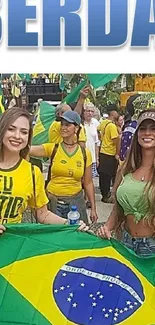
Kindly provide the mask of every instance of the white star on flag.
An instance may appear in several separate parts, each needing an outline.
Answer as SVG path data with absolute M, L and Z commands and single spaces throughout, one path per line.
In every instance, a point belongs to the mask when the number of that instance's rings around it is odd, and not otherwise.
M 67 301 L 70 302 L 71 302 L 71 298 L 67 298 Z
M 65 273 L 62 274 L 63 278 L 64 277 L 68 275 Z
M 73 303 L 72 305 L 75 309 L 77 307 L 77 303 Z
M 100 295 L 99 298 L 101 299 L 105 296 L 102 295 Z
M 130 305 L 129 308 L 132 309 L 134 308 L 133 305 Z
M 109 316 L 109 314 L 107 313 L 104 315 L 107 319 Z
M 130 301 L 126 301 L 126 304 L 129 305 L 132 303 Z
M 69 293 L 69 296 L 72 297 L 75 295 L 73 293 Z
M 111 314 L 113 310 L 111 309 L 109 309 L 109 311 Z
M 53 291 L 56 293 L 59 291 L 56 289 Z
M 96 294 L 96 295 L 100 295 L 100 291 L 99 290 Z
M 60 290 L 64 290 L 65 288 L 66 287 L 62 286 L 61 285 Z
M 93 294 L 90 294 L 89 297 L 93 297 Z
M 80 284 L 82 288 L 83 287 L 85 286 L 85 283 L 82 283 Z
M 94 307 L 96 307 L 97 303 L 93 302 L 92 305 Z

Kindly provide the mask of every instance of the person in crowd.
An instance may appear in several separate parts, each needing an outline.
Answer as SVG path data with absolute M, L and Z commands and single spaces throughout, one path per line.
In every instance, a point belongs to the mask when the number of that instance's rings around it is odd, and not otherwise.
M 118 132 L 118 133 L 120 136 L 120 138 L 122 134 L 122 130 L 124 123 L 124 116 L 123 115 L 119 115 L 118 118 L 117 122 L 116 120 L 116 124 Z
M 129 97 L 126 104 L 126 111 L 123 128 L 122 129 L 122 134 L 120 146 L 120 163 L 121 165 L 124 161 L 127 155 L 127 153 L 130 147 L 133 136 L 135 132 L 137 126 L 137 122 L 136 119 L 133 119 L 134 113 L 135 111 L 134 106 L 133 104 L 136 98 L 140 96 L 139 94 L 135 94 L 135 95 Z
M 154 192 L 155 183 L 155 109 L 149 109 L 140 113 L 136 131 L 134 135 L 129 154 L 121 170 L 117 181 L 116 200 L 112 211 L 106 223 L 98 229 L 98 235 L 102 237 L 111 238 L 111 231 L 115 231 L 115 234 L 120 241 L 122 243 L 127 247 L 133 250 L 137 254 L 144 257 L 155 254 L 155 190 Z
M 117 128 L 115 124 L 118 118 L 117 106 L 113 104 L 112 104 L 107 107 L 108 117 L 108 119 L 103 120 L 99 126 L 98 125 L 98 130 L 100 133 L 101 145 L 99 159 L 99 165 L 98 170 L 99 174 L 99 178 L 100 192 L 101 190 L 102 197 L 101 201 L 107 203 L 110 195 L 110 189 L 111 183 L 114 178 L 116 174 L 118 164 L 119 156 L 119 137 Z
M 94 105 L 91 103 L 86 103 L 84 106 L 84 126 L 86 133 L 87 140 L 86 143 L 86 148 L 88 148 L 91 153 L 92 157 L 92 177 L 95 177 L 97 174 L 97 169 L 99 162 L 99 148 L 100 142 L 98 138 L 97 126 L 98 127 L 99 126 L 99 122 L 94 118 L 93 119 L 95 109 Z
M 28 206 L 36 210 L 35 217 L 39 223 L 50 224 L 65 224 L 66 220 L 56 215 L 47 209 L 48 198 L 45 193 L 43 177 L 38 167 L 32 165 L 25 158 L 27 157 L 31 143 L 32 131 L 32 122 L 30 114 L 22 108 L 16 107 L 9 109 L 1 116 L 0 123 L 0 212 L 1 210 L 0 219 L 0 233 L 6 230 L 5 224 L 10 223 L 20 223 L 22 219 L 22 214 L 26 208 Z M 86 230 L 85 224 L 82 222 L 81 229 Z
M 97 127 L 99 124 L 99 122 L 94 118 L 93 118 L 95 110 L 95 108 L 93 104 L 91 103 L 87 103 L 85 104 L 84 105 L 84 126 L 86 133 L 87 140 L 86 143 L 86 148 L 88 148 L 91 153 L 92 159 L 92 176 L 93 178 L 97 176 L 98 175 L 97 170 L 97 169 L 99 162 L 99 150 L 100 142 L 98 138 Z M 91 209 L 91 205 L 89 201 L 86 202 L 86 207 Z
M 61 128 L 61 124 L 60 120 L 63 114 L 68 111 L 71 111 L 71 107 L 69 105 L 65 104 L 59 104 L 56 109 L 56 119 L 51 125 L 49 129 L 49 141 L 50 143 L 59 144 L 61 141 L 62 143 Z M 84 147 L 85 147 L 86 139 L 86 135 L 84 129 L 84 128 L 81 124 L 81 127 L 79 137 L 79 144 Z M 77 141 L 76 134 L 75 135 L 75 141 Z
M 77 103 L 66 104 L 62 103 L 57 106 L 56 109 L 56 121 L 54 121 L 51 125 L 49 129 L 49 142 L 53 143 L 58 144 L 62 141 L 61 132 L 61 124 L 60 120 L 62 116 L 66 111 L 73 110 L 79 114 L 80 116 L 82 113 L 82 111 L 85 98 L 88 96 L 89 91 L 89 87 L 86 87 L 81 90 L 79 98 Z M 79 135 L 79 144 L 84 147 L 85 147 L 86 140 L 86 136 L 84 128 L 82 124 L 81 123 L 81 127 Z M 75 141 L 77 140 L 76 138 Z
M 48 143 L 38 146 L 32 146 L 30 152 L 34 156 L 51 158 L 50 178 L 47 187 L 47 191 L 50 202 L 50 210 L 65 218 L 70 209 L 70 205 L 76 205 L 80 214 L 82 220 L 86 223 L 88 223 L 85 201 L 83 196 L 82 185 L 82 180 L 84 189 L 86 192 L 91 205 L 91 212 L 90 217 L 91 221 L 96 221 L 97 219 L 95 200 L 94 188 L 92 180 L 92 170 L 91 168 L 92 164 L 91 153 L 86 149 L 81 147 L 78 142 L 78 135 L 80 131 L 81 119 L 78 113 L 74 111 L 68 110 L 61 116 L 61 132 L 62 142 L 57 147 L 52 143 Z

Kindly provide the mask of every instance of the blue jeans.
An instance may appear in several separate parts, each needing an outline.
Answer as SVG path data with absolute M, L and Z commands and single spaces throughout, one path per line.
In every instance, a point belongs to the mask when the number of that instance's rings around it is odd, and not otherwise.
M 56 214 L 61 217 L 67 219 L 67 214 L 69 213 L 70 209 L 70 204 L 66 203 L 63 204 L 58 201 L 57 203 Z
M 121 243 L 132 250 L 138 255 L 143 257 L 150 256 L 154 254 L 155 254 L 155 238 L 151 237 L 133 237 L 124 229 L 122 232 L 122 234 Z

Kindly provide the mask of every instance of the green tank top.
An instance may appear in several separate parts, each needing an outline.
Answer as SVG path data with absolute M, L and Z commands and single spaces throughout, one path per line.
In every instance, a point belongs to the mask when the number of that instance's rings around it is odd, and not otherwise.
M 133 178 L 133 177 L 131 173 L 125 176 L 117 190 L 116 194 L 117 200 L 121 207 L 122 207 L 125 216 L 130 215 L 134 215 L 134 221 L 137 223 L 143 218 L 147 215 L 148 209 L 148 204 L 147 200 L 144 195 L 144 190 L 147 183 L 144 181 L 139 181 Z

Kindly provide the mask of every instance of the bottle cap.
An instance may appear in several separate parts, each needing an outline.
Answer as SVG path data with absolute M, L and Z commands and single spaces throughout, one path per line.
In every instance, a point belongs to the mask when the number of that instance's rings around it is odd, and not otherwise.
M 77 207 L 74 205 L 72 206 L 71 207 L 72 212 L 73 211 L 77 211 Z

